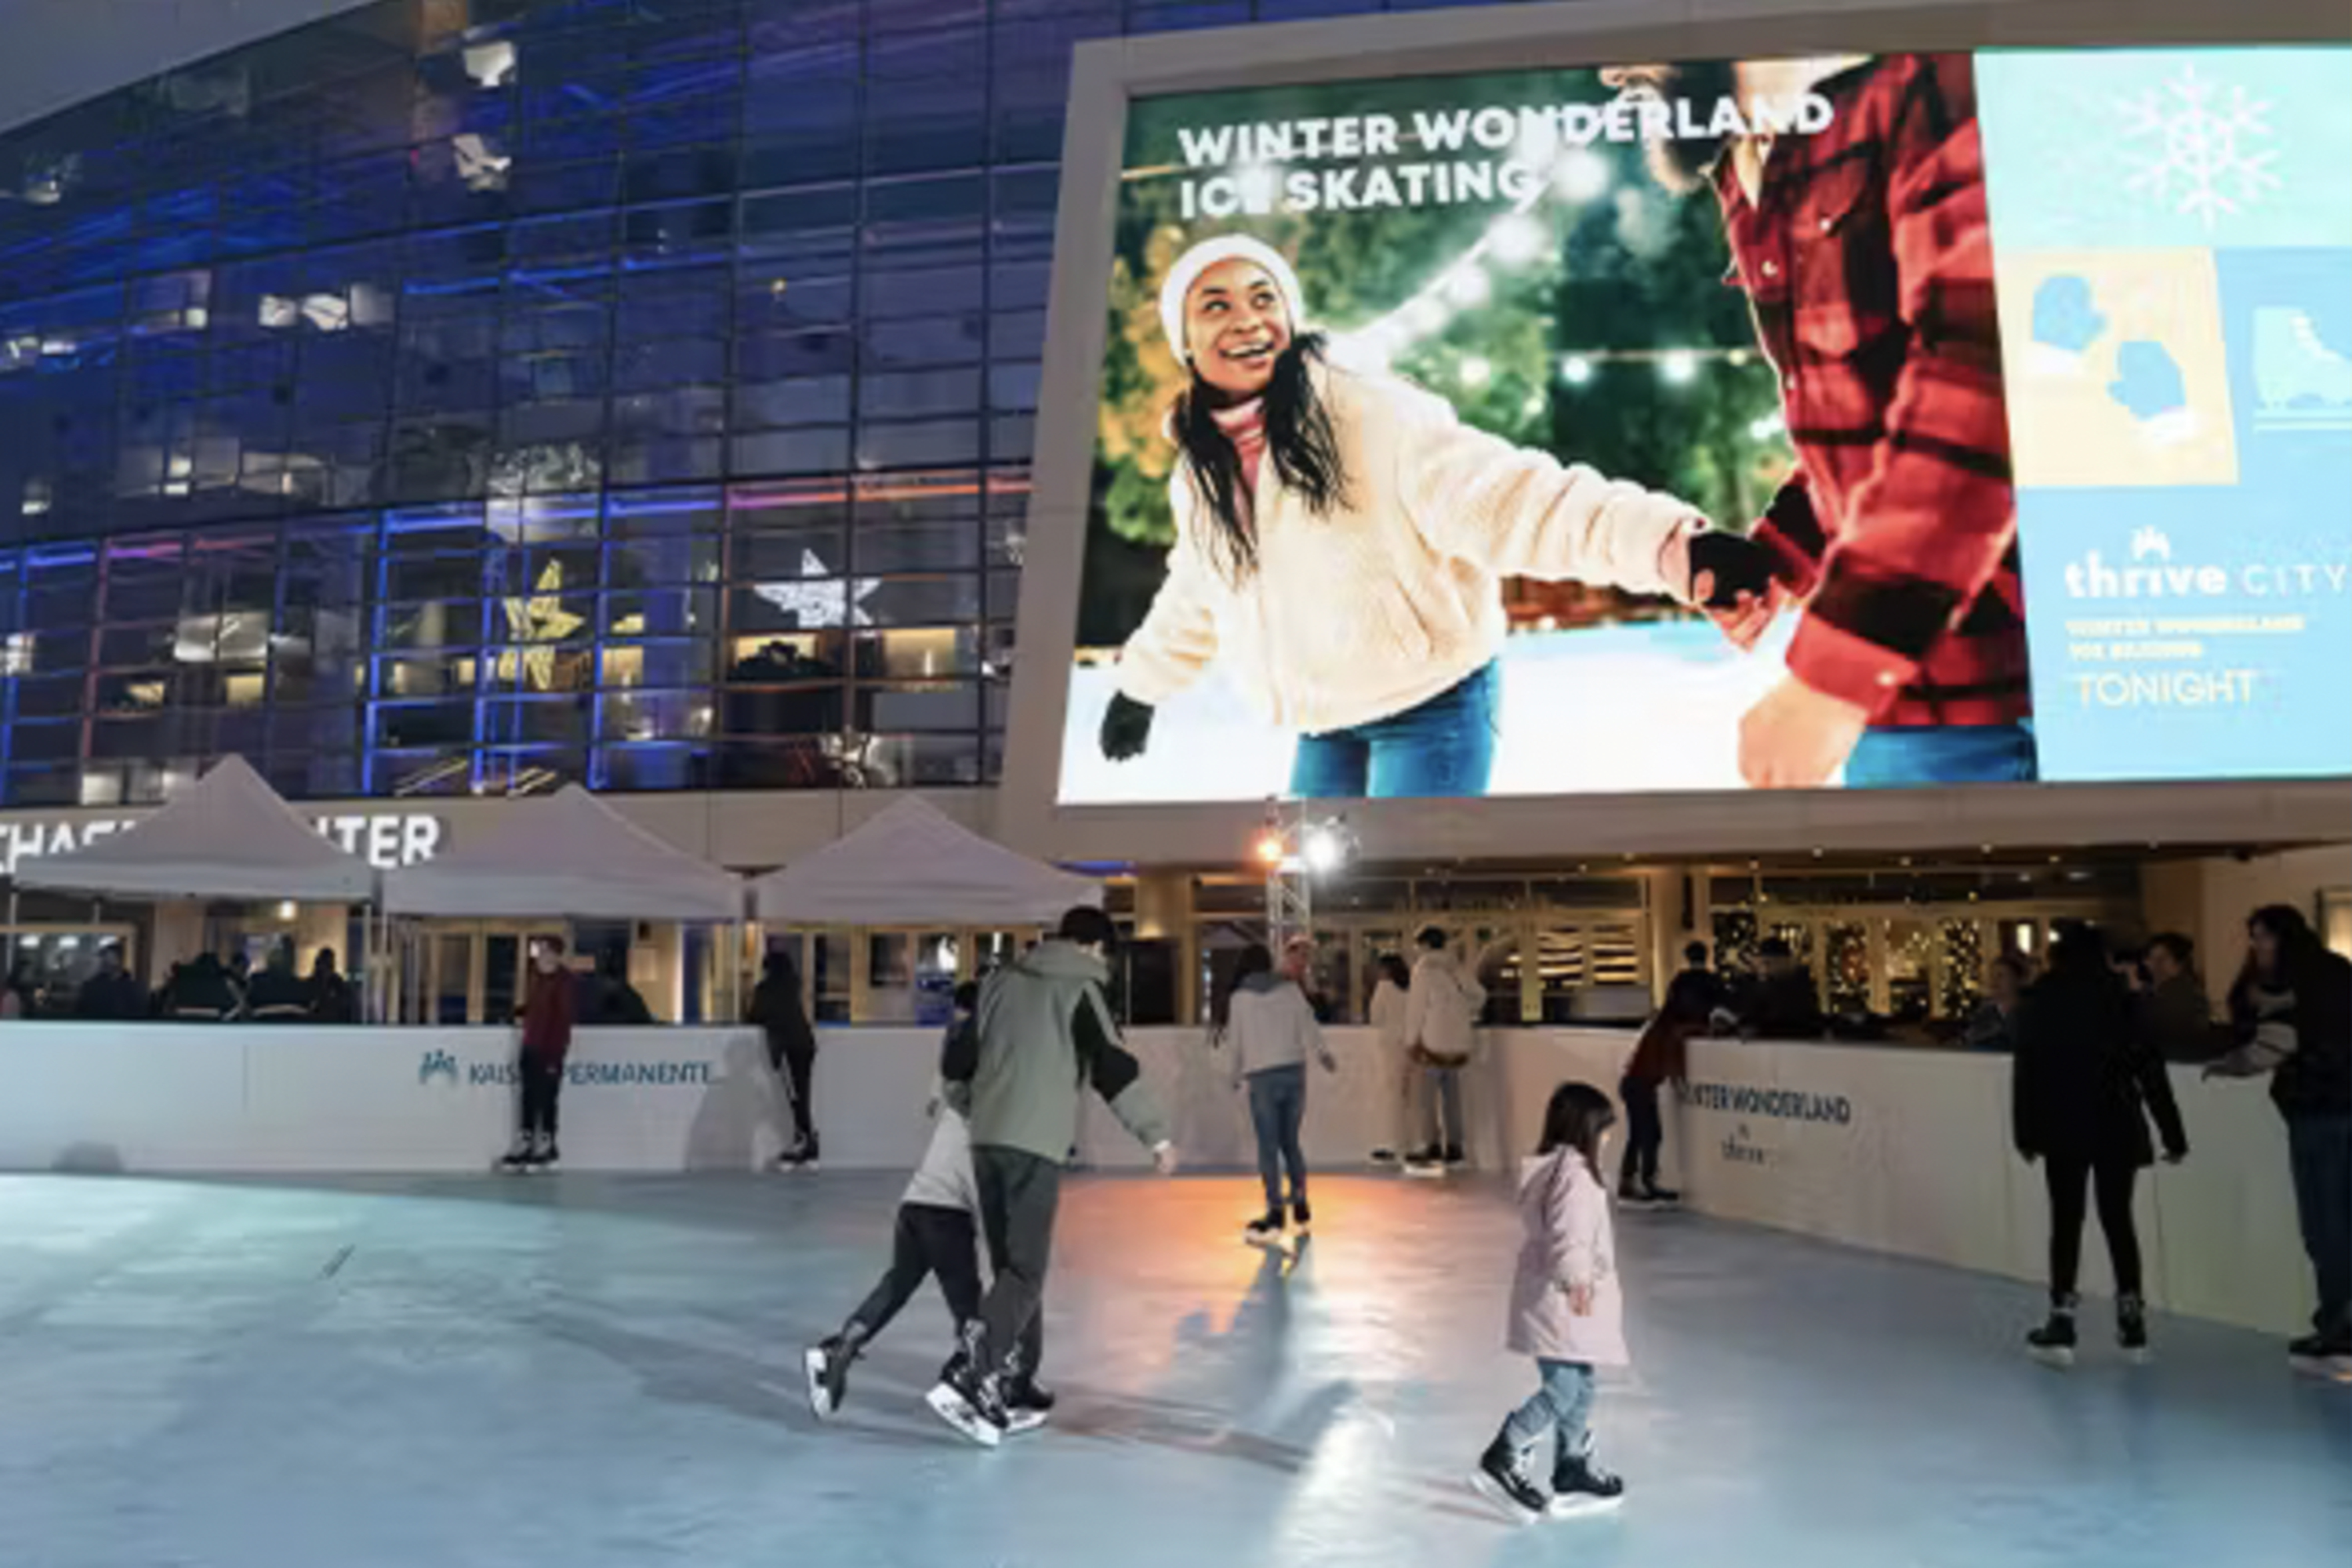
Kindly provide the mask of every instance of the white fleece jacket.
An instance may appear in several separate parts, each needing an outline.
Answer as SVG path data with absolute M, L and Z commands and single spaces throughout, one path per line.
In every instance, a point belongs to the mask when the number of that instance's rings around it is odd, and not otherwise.
M 1209 507 L 1181 463 L 1170 484 L 1177 533 L 1165 582 L 1120 657 L 1118 688 L 1133 700 L 1159 706 L 1219 664 L 1263 721 L 1313 734 L 1349 728 L 1403 712 L 1455 685 L 1498 654 L 1507 630 L 1499 581 L 1508 576 L 1580 581 L 1648 594 L 1684 593 L 1663 577 L 1660 561 L 1674 540 L 1704 526 L 1700 514 L 1683 501 L 1512 444 L 1461 423 L 1445 401 L 1397 379 L 1326 365 L 1314 373 L 1333 422 L 1348 489 L 1342 503 L 1320 517 L 1282 482 L 1270 456 L 1262 463 L 1255 497 L 1258 567 L 1237 584 L 1227 576 Z

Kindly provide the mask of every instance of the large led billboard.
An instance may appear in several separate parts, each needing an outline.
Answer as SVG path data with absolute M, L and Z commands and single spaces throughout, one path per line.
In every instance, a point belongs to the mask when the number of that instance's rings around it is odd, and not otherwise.
M 1129 105 L 1059 800 L 1065 805 L 1960 784 L 2352 775 L 2352 49 L 2275 47 L 1856 56 L 1419 77 L 1138 98 Z

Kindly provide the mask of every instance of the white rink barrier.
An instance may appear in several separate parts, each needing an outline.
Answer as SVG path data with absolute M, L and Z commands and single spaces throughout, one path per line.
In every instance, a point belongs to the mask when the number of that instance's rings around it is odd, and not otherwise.
M 513 1121 L 515 1031 L 498 1028 L 33 1024 L 0 1023 L 0 1169 L 196 1173 L 453 1173 L 482 1170 L 505 1148 Z M 2041 1279 L 2046 1230 L 2041 1173 L 2010 1152 L 2007 1058 L 1894 1047 L 1701 1041 L 1692 1047 L 1692 1096 L 1666 1106 L 1665 1175 L 1697 1210 L 1868 1248 L 2029 1279 Z M 2257 1084 L 2201 1084 L 2193 1069 L 2173 1069 L 2193 1148 L 2189 1163 L 2144 1176 L 2138 1205 L 2149 1295 L 2159 1308 L 2278 1331 L 2300 1329 L 2309 1310 L 2309 1274 L 2296 1230 L 2281 1123 Z M 563 1155 L 572 1168 L 646 1173 L 758 1169 L 782 1146 L 787 1109 L 756 1030 L 724 1026 L 581 1030 L 562 1102 Z M 907 1169 L 920 1156 L 940 1039 L 933 1028 L 821 1029 L 814 1092 L 825 1164 L 837 1169 Z M 1504 1171 L 1534 1147 L 1548 1095 L 1564 1079 L 1582 1078 L 1614 1094 L 1631 1032 L 1573 1027 L 1487 1031 L 1464 1087 L 1473 1164 Z M 1148 1028 L 1129 1039 L 1169 1111 L 1184 1160 L 1194 1169 L 1251 1168 L 1255 1149 L 1227 1057 L 1196 1029 Z M 1311 1068 L 1304 1142 L 1311 1165 L 1361 1168 L 1373 1146 L 1391 1142 L 1399 1076 L 1360 1027 L 1329 1030 L 1339 1072 Z M 1149 1157 L 1090 1100 L 1079 1153 L 1097 1168 L 1138 1168 Z M 2085 1237 L 2084 1287 L 2095 1295 L 2108 1287 L 2095 1220 Z

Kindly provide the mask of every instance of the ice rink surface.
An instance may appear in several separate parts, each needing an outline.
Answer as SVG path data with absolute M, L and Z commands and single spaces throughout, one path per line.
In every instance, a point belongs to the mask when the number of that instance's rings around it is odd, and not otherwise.
M 1675 1215 L 1620 1219 L 1635 1370 L 1606 1383 L 1595 1419 L 1604 1459 L 1628 1479 L 1629 1506 L 1615 1518 L 1509 1526 L 1465 1489 L 1466 1468 L 1531 1375 L 1498 1347 L 1517 1224 L 1498 1184 L 1332 1176 L 1316 1193 L 1319 1235 L 1292 1268 L 1237 1242 L 1255 1186 L 1236 1178 L 1079 1178 L 1067 1194 L 1050 1291 L 1046 1378 L 1063 1395 L 1054 1427 L 989 1455 L 946 1432 L 919 1402 L 946 1347 L 946 1314 L 928 1291 L 856 1370 L 842 1419 L 820 1427 L 804 1405 L 798 1352 L 855 1304 L 884 1264 L 898 1178 L 839 1173 L 792 1177 L 233 1184 L 0 1175 L 0 1560 L 14 1568 L 733 1568 L 776 1564 L 1081 1568 L 1557 1563 L 1792 1568 L 2287 1568 L 2352 1562 L 2352 1391 L 2293 1377 L 2273 1341 L 2196 1322 L 2159 1321 L 2155 1366 L 2122 1365 L 2095 1307 L 2083 1364 L 2059 1374 L 2016 1352 L 2039 1305 L 2031 1288 Z

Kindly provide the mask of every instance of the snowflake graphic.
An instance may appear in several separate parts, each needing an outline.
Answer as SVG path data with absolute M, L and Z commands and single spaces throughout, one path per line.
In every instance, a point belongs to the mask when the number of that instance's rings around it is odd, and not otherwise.
M 2238 86 L 2225 87 L 2184 65 L 2178 78 L 2116 102 L 2127 144 L 2123 153 L 2131 169 L 2124 186 L 2168 205 L 2179 216 L 2200 219 L 2209 233 L 2220 218 L 2259 200 L 2264 189 L 2282 185 L 2271 166 L 2279 153 L 2252 144 L 2273 134 L 2263 119 L 2272 106 Z

